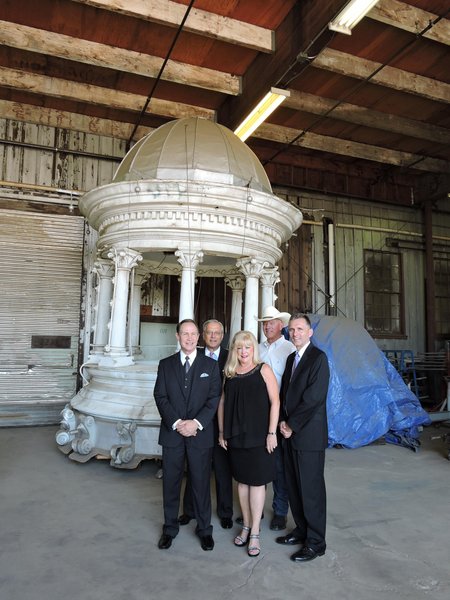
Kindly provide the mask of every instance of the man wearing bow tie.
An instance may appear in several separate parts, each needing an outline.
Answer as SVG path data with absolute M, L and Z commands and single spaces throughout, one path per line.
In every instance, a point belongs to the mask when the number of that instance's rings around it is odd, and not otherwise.
M 191 484 L 194 516 L 197 522 L 196 532 L 200 540 L 202 549 L 208 551 L 214 548 L 211 521 L 210 477 L 213 446 L 215 442 L 213 420 L 216 413 L 221 393 L 221 381 L 218 364 L 197 350 L 199 331 L 195 322 L 189 318 L 178 323 L 176 336 L 180 347 L 180 351 L 160 361 L 154 391 L 154 398 L 161 417 L 159 443 L 162 447 L 164 526 L 158 545 L 159 549 L 169 549 L 179 530 L 178 513 L 182 480 L 186 463 Z
M 326 521 L 326 494 L 324 476 L 325 450 L 328 442 L 326 403 L 329 379 L 329 369 L 326 355 L 310 342 L 313 332 L 308 316 L 303 314 L 294 314 L 289 321 L 289 335 L 297 350 L 288 357 L 281 385 L 281 401 L 282 405 L 280 431 L 283 438 L 283 448 L 290 507 L 296 526 L 292 533 L 276 538 L 277 543 L 285 545 L 301 545 L 300 549 L 290 557 L 295 562 L 306 562 L 324 554 L 326 547 L 325 535 Z

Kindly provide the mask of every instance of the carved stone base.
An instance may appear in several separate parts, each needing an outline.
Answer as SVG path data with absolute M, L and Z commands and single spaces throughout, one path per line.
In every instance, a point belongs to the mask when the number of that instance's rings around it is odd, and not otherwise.
M 56 442 L 63 453 L 68 454 L 70 459 L 83 464 L 94 457 L 109 458 L 111 466 L 122 469 L 132 469 L 137 467 L 142 460 L 161 457 L 161 448 L 158 444 L 160 418 L 153 399 L 153 391 L 157 367 L 157 363 L 139 361 L 140 364 L 117 368 L 108 368 L 95 363 L 86 366 L 89 382 L 62 411 L 62 419 L 59 430 L 56 435 Z

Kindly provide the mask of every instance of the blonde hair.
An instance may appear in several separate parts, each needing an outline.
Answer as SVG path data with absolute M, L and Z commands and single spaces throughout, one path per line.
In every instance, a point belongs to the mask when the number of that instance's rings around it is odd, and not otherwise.
M 253 362 L 255 366 L 261 363 L 259 356 L 258 343 L 254 335 L 249 331 L 239 331 L 234 336 L 232 340 L 227 361 L 224 370 L 225 377 L 230 378 L 235 376 L 238 365 L 237 348 L 241 345 L 249 342 L 253 347 Z

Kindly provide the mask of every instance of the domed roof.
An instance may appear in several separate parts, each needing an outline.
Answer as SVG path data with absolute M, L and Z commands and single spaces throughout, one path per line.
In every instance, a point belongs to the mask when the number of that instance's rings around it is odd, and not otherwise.
M 252 150 L 229 129 L 212 121 L 197 117 L 190 117 L 172 121 L 163 125 L 137 142 L 124 158 L 116 171 L 113 182 L 159 179 L 164 180 L 178 180 L 214 183 L 221 183 L 249 188 L 268 193 L 272 193 L 270 182 L 259 160 Z

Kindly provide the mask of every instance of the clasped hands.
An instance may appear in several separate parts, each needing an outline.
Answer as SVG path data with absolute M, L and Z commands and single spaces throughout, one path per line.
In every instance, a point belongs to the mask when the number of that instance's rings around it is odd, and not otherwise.
M 185 437 L 197 436 L 198 425 L 195 420 L 180 420 L 176 426 L 176 431 Z

